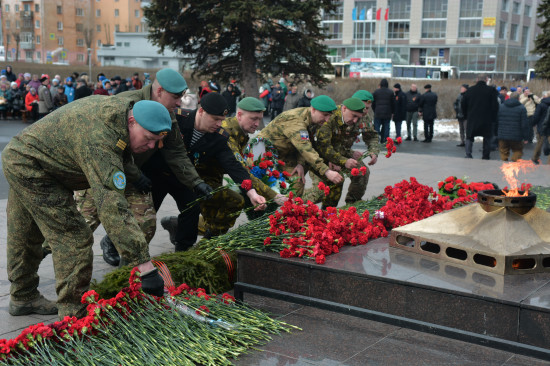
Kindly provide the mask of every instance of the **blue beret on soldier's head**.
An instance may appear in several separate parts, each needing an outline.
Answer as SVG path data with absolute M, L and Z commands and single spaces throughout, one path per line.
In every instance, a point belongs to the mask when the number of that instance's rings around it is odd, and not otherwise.
M 185 80 L 181 74 L 174 70 L 169 68 L 159 70 L 156 74 L 156 79 L 162 88 L 170 93 L 177 94 L 183 94 L 188 88 L 187 84 Z
M 169 112 L 163 105 L 157 102 L 149 100 L 142 100 L 135 103 L 133 107 L 133 117 L 140 126 L 153 133 L 159 135 L 164 135 L 171 130 L 172 122 Z
M 320 95 L 320 96 L 313 98 L 310 103 L 313 108 L 320 111 L 325 112 L 331 112 L 337 109 L 336 103 L 335 103 L 333 99 L 325 95 Z
M 251 112 L 262 112 L 266 110 L 265 106 L 264 105 L 261 101 L 256 98 L 250 97 L 244 97 L 237 105 L 237 107 L 243 110 Z

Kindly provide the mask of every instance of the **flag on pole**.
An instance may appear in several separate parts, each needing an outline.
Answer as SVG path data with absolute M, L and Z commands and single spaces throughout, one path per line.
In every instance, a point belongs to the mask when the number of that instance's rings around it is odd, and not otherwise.
M 381 20 L 381 8 L 379 8 L 376 13 L 376 19 L 377 21 Z
M 372 8 L 370 8 L 367 12 L 366 16 L 367 20 L 372 20 L 372 16 L 373 16 L 372 12 Z
M 387 21 L 389 18 L 389 8 L 386 8 L 384 19 Z
M 355 8 L 353 8 L 352 13 L 352 20 L 355 20 L 353 21 L 357 20 L 357 9 Z
M 363 8 L 360 13 L 359 18 L 359 20 L 365 20 L 365 9 Z

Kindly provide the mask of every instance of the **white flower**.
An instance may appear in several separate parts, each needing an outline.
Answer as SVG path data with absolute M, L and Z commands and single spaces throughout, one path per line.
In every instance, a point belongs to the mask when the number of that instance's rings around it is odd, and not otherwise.
M 377 219 L 383 220 L 384 218 L 384 212 L 379 210 L 376 210 L 374 214 L 374 218 Z

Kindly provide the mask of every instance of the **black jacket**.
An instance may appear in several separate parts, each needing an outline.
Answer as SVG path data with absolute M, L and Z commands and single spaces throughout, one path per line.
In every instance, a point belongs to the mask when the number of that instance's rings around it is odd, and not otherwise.
M 419 105 L 419 111 L 422 112 L 422 116 L 424 120 L 435 120 L 437 117 L 436 107 L 438 99 L 437 94 L 432 92 L 433 91 L 429 90 L 423 94 L 420 98 Z
M 89 88 L 86 86 L 82 86 L 75 89 L 75 97 L 74 99 L 76 100 L 89 96 L 93 94 L 93 91 Z
M 391 119 L 395 109 L 395 97 L 393 91 L 386 87 L 379 87 L 373 94 L 373 99 L 372 108 L 374 112 L 374 118 L 379 119 Z
M 485 81 L 478 81 L 475 85 L 469 88 L 464 94 L 462 101 L 462 109 L 465 119 L 468 121 L 466 134 L 467 138 L 472 138 L 476 136 L 491 136 L 493 131 L 493 126 L 496 125 L 499 106 L 498 92 L 494 87 L 486 85 Z
M 393 119 L 394 121 L 398 122 L 402 121 L 406 119 L 407 105 L 407 98 L 404 92 L 400 89 L 396 92 L 394 92 L 395 98 L 395 107 Z
M 464 114 L 462 110 L 462 103 L 461 103 L 464 93 L 460 93 L 455 101 L 453 106 L 456 114 L 456 118 L 461 120 L 464 119 Z
M 222 95 L 225 99 L 227 102 L 229 107 L 228 110 L 230 114 L 234 113 L 236 112 L 237 98 L 241 95 L 241 91 L 235 86 L 231 83 L 232 89 L 231 91 L 228 90 L 229 84 L 226 89 L 222 94 Z
M 533 126 L 537 125 L 537 132 L 542 136 L 548 136 L 550 133 L 550 129 L 544 130 L 543 125 L 546 115 L 550 106 L 550 96 L 545 98 L 541 99 L 540 103 L 537 105 L 535 113 L 533 119 Z M 547 123 L 548 128 L 549 127 Z
M 407 101 L 407 112 L 417 112 L 419 107 L 418 105 L 420 96 L 422 95 L 418 91 L 412 92 L 414 91 L 410 90 L 406 93 Z
M 520 103 L 518 99 L 509 99 L 500 105 L 498 113 L 497 124 L 498 138 L 502 140 L 517 141 L 528 140 L 529 134 L 529 128 L 527 120 L 527 112 L 525 107 Z

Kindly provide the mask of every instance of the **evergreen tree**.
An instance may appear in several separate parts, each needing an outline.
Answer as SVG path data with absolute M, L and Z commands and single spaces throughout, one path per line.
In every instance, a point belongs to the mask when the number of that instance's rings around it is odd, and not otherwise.
M 537 16 L 544 20 L 538 24 L 542 31 L 535 39 L 535 48 L 532 52 L 542 56 L 536 63 L 536 72 L 538 77 L 546 78 L 550 78 L 550 0 L 542 0 L 537 9 Z
M 219 81 L 226 81 L 234 78 L 239 79 L 248 96 L 258 96 L 258 78 L 267 79 L 266 74 L 292 73 L 309 76 L 312 82 L 317 85 L 322 85 L 328 81 L 322 76 L 333 69 L 327 57 L 328 49 L 321 42 L 326 39 L 321 23 L 321 11 L 330 12 L 336 10 L 335 2 L 330 0 L 232 0 L 228 1 L 210 0 L 154 0 L 143 10 L 150 29 L 149 39 L 163 50 L 167 48 L 194 56 L 194 71 L 200 75 L 213 75 Z

